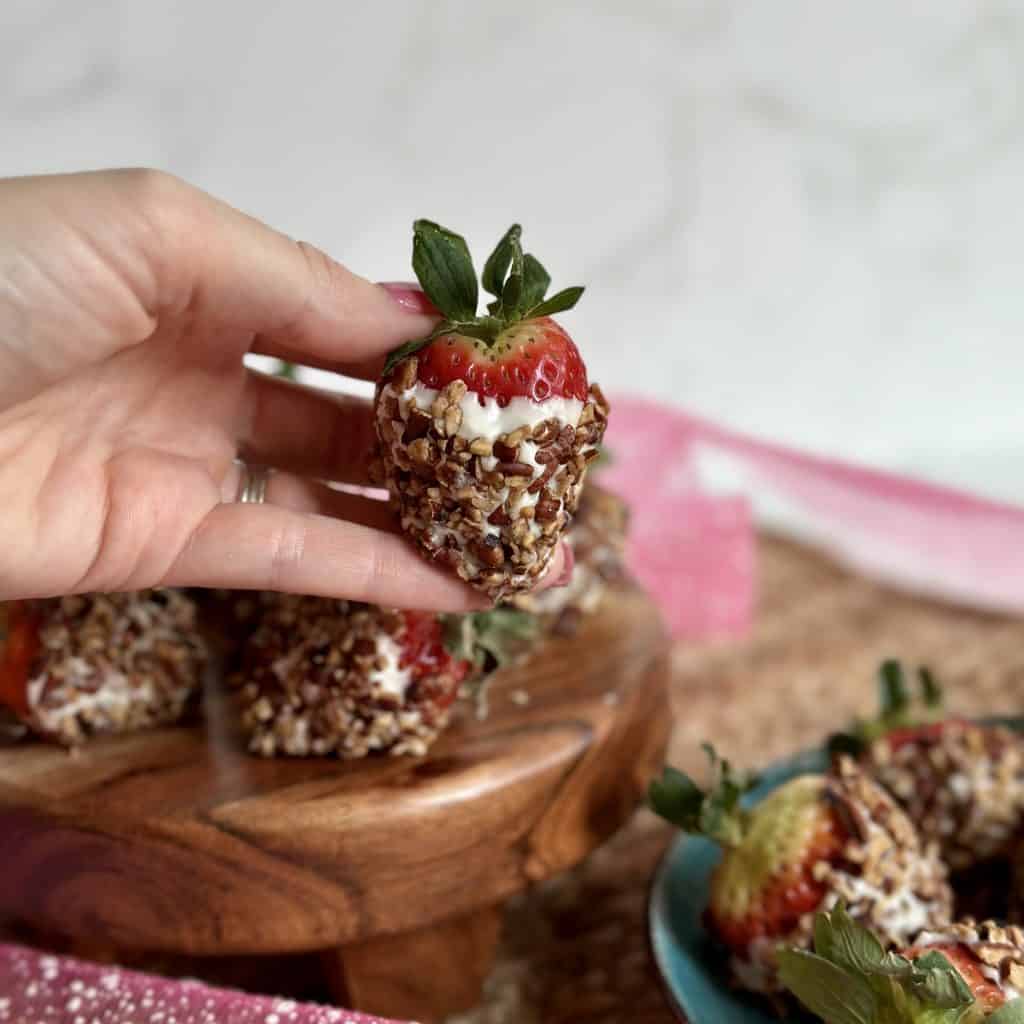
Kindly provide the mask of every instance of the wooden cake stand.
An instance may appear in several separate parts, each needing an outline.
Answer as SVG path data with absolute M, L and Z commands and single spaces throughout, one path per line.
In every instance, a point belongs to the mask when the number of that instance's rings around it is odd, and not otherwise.
M 265 761 L 246 755 L 224 696 L 210 686 L 203 723 L 96 742 L 72 755 L 39 742 L 0 749 L 0 913 L 52 934 L 124 950 L 209 956 L 320 951 L 339 1001 L 368 1012 L 432 1022 L 475 1003 L 499 938 L 502 903 L 514 892 L 572 866 L 625 822 L 661 761 L 671 721 L 667 702 L 668 644 L 653 603 L 638 589 L 624 586 L 613 591 L 574 636 L 546 643 L 529 662 L 493 676 L 487 720 L 477 720 L 468 707 L 423 759 L 376 758 L 350 763 L 319 759 Z

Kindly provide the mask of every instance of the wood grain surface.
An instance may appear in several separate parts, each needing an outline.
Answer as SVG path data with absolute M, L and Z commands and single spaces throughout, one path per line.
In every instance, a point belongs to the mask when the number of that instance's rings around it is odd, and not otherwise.
M 502 907 L 492 907 L 430 925 L 413 932 L 346 945 L 343 950 L 321 955 L 332 995 L 340 1005 L 364 1008 L 369 1012 L 401 1020 L 412 1019 L 422 1022 L 438 1021 L 453 1013 L 471 1009 L 479 1002 L 483 983 L 491 970 L 502 927 Z
M 313 951 L 405 932 L 500 904 L 509 895 L 576 863 L 625 821 L 661 760 L 670 725 L 667 702 L 668 645 L 656 613 L 643 593 L 624 586 L 572 638 L 546 644 L 529 662 L 494 677 L 488 719 L 478 722 L 468 707 L 425 759 L 374 759 L 353 763 L 314 759 L 264 761 L 245 755 L 224 695 L 212 686 L 205 702 L 205 723 L 98 742 L 73 755 L 36 743 L 0 749 L 0 913 L 62 935 L 102 938 L 118 947 L 189 955 Z

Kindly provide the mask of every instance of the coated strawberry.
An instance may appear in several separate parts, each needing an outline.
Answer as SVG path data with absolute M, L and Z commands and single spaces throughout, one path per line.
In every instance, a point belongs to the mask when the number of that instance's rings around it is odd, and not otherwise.
M 380 453 L 380 476 L 398 509 L 402 528 L 428 556 L 497 600 L 530 590 L 548 566 L 561 536 L 576 511 L 588 464 L 597 457 L 609 410 L 599 388 L 588 384 L 586 367 L 572 339 L 550 315 L 573 308 L 583 288 L 569 288 L 545 300 L 550 277 L 534 256 L 522 252 L 519 225 L 511 227 L 485 264 L 482 284 L 494 297 L 485 315 L 477 315 L 477 277 L 464 239 L 432 222 L 421 220 L 414 225 L 413 267 L 426 293 L 444 319 L 432 335 L 406 343 L 390 355 L 378 388 L 375 417 Z
M 200 686 L 207 653 L 196 629 L 194 602 L 178 591 L 153 590 L 127 594 L 87 595 L 13 603 L 0 607 L 0 701 L 32 731 L 72 747 L 97 734 L 126 732 L 175 722 L 183 715 Z
M 430 613 L 394 610 L 324 598 L 264 593 L 257 625 L 244 646 L 241 669 L 233 679 L 251 752 L 261 755 L 332 755 L 355 759 L 377 751 L 422 756 L 448 723 L 451 708 L 463 682 L 491 670 L 501 659 L 500 637 L 510 628 L 507 619 L 517 613 L 502 610 L 465 617 L 440 617 Z
M 709 748 L 715 777 L 713 787 L 705 794 L 686 776 L 669 768 L 650 791 L 653 810 L 686 831 L 702 833 L 723 846 L 723 856 L 711 877 L 705 922 L 711 934 L 729 950 L 731 971 L 740 985 L 759 992 L 777 992 L 776 955 L 780 943 L 806 948 L 810 941 L 812 913 L 846 899 L 855 918 L 877 926 L 890 944 L 906 943 L 923 927 L 943 926 L 950 920 L 951 896 L 944 867 L 932 850 L 923 849 L 912 826 L 884 792 L 859 771 L 851 760 L 844 758 L 830 775 L 802 774 L 778 787 L 752 809 L 740 803 L 749 781 L 734 776 L 728 762 L 720 761 Z
M 607 586 L 625 576 L 625 551 L 629 516 L 627 504 L 616 495 L 600 487 L 590 477 L 581 493 L 577 514 L 564 536 L 573 554 L 573 567 L 568 585 L 535 593 L 519 594 L 509 602 L 516 608 L 540 616 L 544 627 L 557 635 L 570 635 L 575 632 L 584 616 L 599 607 Z
M 969 919 L 935 932 L 922 933 L 912 945 L 897 952 L 888 951 L 876 935 L 853 920 L 842 905 L 815 918 L 813 953 L 805 949 L 786 949 L 779 953 L 779 974 L 786 988 L 827 1024 L 974 1024 L 985 1020 L 998 1024 L 1017 1024 L 1024 1019 L 1024 1003 L 1019 999 L 1024 981 L 1024 933 L 1016 927 L 1003 927 L 991 921 L 978 924 Z
M 26 717 L 29 711 L 28 686 L 31 670 L 39 651 L 40 643 L 38 615 L 29 602 L 17 601 L 0 605 L 0 703 L 20 717 Z
M 1016 732 L 1000 725 L 971 722 L 945 713 L 941 688 L 927 668 L 918 669 L 919 692 L 916 701 L 911 694 L 904 669 L 898 661 L 885 661 L 879 669 L 880 713 L 874 720 L 857 722 L 849 732 L 830 738 L 830 749 L 856 755 L 868 771 L 897 798 L 926 841 L 935 840 L 952 870 L 963 871 L 1008 855 L 1012 841 L 1024 822 L 1024 743 Z

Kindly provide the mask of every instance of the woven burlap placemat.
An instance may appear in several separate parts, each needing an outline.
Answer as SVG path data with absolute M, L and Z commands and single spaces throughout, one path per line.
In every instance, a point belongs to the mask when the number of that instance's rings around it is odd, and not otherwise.
M 714 644 L 680 644 L 675 654 L 672 686 L 677 721 L 669 755 L 672 762 L 699 775 L 704 769 L 698 743 L 708 738 L 733 761 L 753 768 L 820 742 L 827 732 L 876 707 L 875 669 L 886 656 L 929 664 L 946 686 L 950 708 L 975 714 L 1024 710 L 1024 621 L 978 613 L 898 593 L 848 573 L 820 555 L 776 538 L 761 538 L 758 551 L 759 595 L 755 627 L 746 639 Z M 458 1024 L 667 1024 L 677 1019 L 669 1009 L 648 954 L 646 904 L 651 876 L 673 832 L 643 810 L 624 831 L 577 869 L 516 900 L 508 914 L 503 945 L 481 1008 L 458 1018 Z

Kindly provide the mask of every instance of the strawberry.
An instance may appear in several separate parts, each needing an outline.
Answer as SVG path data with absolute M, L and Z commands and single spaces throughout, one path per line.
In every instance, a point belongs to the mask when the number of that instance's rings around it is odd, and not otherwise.
M 597 457 L 609 410 L 599 388 L 588 384 L 586 367 L 572 339 L 550 316 L 573 307 L 584 289 L 570 287 L 545 300 L 550 277 L 534 256 L 522 252 L 519 225 L 510 228 L 486 263 L 481 282 L 494 297 L 485 315 L 477 315 L 477 277 L 464 239 L 430 221 L 418 220 L 414 227 L 413 266 L 426 294 L 444 318 L 429 336 L 406 343 L 389 356 L 377 392 L 375 419 L 380 451 L 379 474 L 398 510 L 402 528 L 429 558 L 447 567 L 497 601 L 530 590 L 549 565 L 561 535 L 575 513 L 588 464 Z
M 919 944 L 908 950 L 901 951 L 901 955 L 911 960 L 917 960 L 930 951 L 940 953 L 953 967 L 966 985 L 971 994 L 975 1006 L 987 1014 L 1007 1003 L 1006 995 L 998 979 L 994 980 L 985 974 L 986 965 L 978 959 L 974 947 L 951 938 L 931 938 L 926 945 Z M 1024 971 L 1024 967 L 1018 966 L 1020 971 Z M 965 928 L 962 924 L 954 927 Z
M 549 317 L 541 317 L 514 324 L 502 331 L 492 344 L 454 331 L 440 335 L 418 353 L 418 382 L 428 389 L 442 390 L 454 382 L 463 382 L 480 406 L 492 397 L 499 408 L 507 408 L 512 398 L 521 397 L 540 404 L 550 398 L 575 399 L 582 403 L 588 399 L 587 373 L 578 349 L 566 331 Z
M 566 532 L 565 538 L 573 554 L 573 566 L 568 586 L 515 596 L 510 603 L 516 608 L 540 616 L 544 626 L 558 635 L 571 635 L 578 627 L 582 617 L 599 606 L 608 584 L 622 578 L 625 573 L 625 550 L 628 522 L 628 507 L 622 499 L 588 479 L 581 493 L 577 515 Z
M 950 920 L 951 896 L 944 867 L 933 851 L 923 849 L 912 826 L 884 792 L 859 771 L 852 760 L 844 758 L 830 775 L 800 774 L 777 788 L 752 809 L 740 802 L 751 781 L 736 777 L 728 764 L 708 749 L 715 777 L 714 785 L 705 793 L 683 774 L 670 768 L 649 790 L 652 809 L 686 831 L 700 833 L 723 846 L 723 855 L 712 876 L 705 919 L 710 933 L 729 950 L 731 971 L 740 985 L 756 991 L 778 991 L 775 954 L 780 943 L 804 947 L 811 941 L 811 914 L 845 898 L 855 918 L 878 924 L 891 944 L 906 943 L 919 928 L 943 926 Z
M 239 696 L 243 726 L 249 737 L 251 751 L 266 757 L 281 754 L 300 756 L 333 754 L 345 758 L 363 757 L 374 751 L 422 755 L 445 727 L 463 680 L 489 670 L 499 661 L 501 622 L 484 623 L 483 616 L 467 616 L 454 637 L 456 617 L 440 617 L 429 613 L 390 610 L 333 599 L 263 594 L 260 618 L 243 651 L 241 671 L 232 679 Z M 517 613 L 495 610 L 493 616 L 513 616 Z
M 0 605 L 0 703 L 20 717 L 25 717 L 29 713 L 28 684 L 34 663 L 39 652 L 40 645 L 38 616 L 30 602 L 16 601 Z
M 927 668 L 918 669 L 919 695 L 916 701 L 911 697 L 904 670 L 898 661 L 884 661 L 879 672 L 881 712 L 874 720 L 857 722 L 849 733 L 830 738 L 830 749 L 854 754 L 871 774 L 893 794 L 927 841 L 936 840 L 944 857 L 954 871 L 963 871 L 1005 856 L 1024 819 L 1024 744 L 1018 734 L 1003 726 L 971 722 L 945 713 L 941 688 Z
M 991 921 L 978 924 L 969 919 L 935 933 L 922 933 L 913 945 L 898 952 L 887 951 L 878 937 L 852 919 L 841 904 L 832 911 L 817 915 L 814 926 L 814 953 L 804 949 L 785 949 L 778 954 L 779 974 L 786 988 L 827 1024 L 971 1024 L 986 1020 L 996 1024 L 1018 1024 L 1024 1020 L 1024 1002 L 1020 998 L 1024 977 L 1024 932 L 1014 926 L 1004 928 Z
M 91 595 L 12 603 L 3 607 L 0 625 L 0 701 L 34 732 L 73 747 L 95 734 L 120 733 L 173 722 L 182 716 L 200 685 L 206 654 L 195 628 L 195 604 L 177 591 L 145 591 L 131 594 Z

